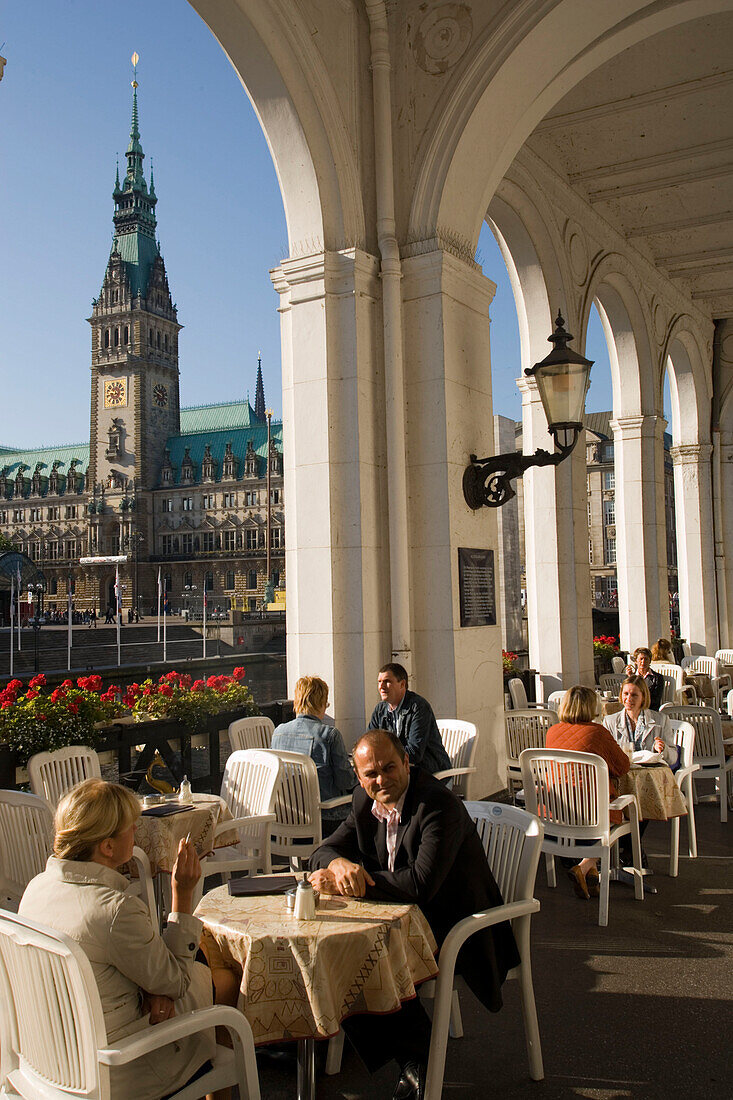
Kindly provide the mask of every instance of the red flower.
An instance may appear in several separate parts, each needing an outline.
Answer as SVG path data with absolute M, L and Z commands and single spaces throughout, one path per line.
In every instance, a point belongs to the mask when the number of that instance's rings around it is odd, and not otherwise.
M 71 702 L 66 706 L 70 714 L 76 715 L 79 711 L 79 707 L 77 703 Z
M 7 699 L 2 701 L 0 705 L 1 709 L 6 709 L 14 705 L 14 700 Z
M 7 686 L 7 687 L 14 690 L 16 693 L 23 685 L 22 681 L 18 679 L 12 679 Z
M 218 677 L 214 675 L 208 677 L 206 682 L 206 686 L 213 688 L 216 684 Z
M 172 683 L 178 682 L 181 677 L 179 673 L 173 670 L 166 674 L 164 678 L 168 681 Z
M 96 692 L 100 691 L 102 686 L 102 677 L 96 674 L 88 678 L 89 689 Z
M 167 683 L 165 683 L 160 686 L 159 690 L 159 694 L 169 698 L 173 697 L 173 689 L 171 685 Z
M 233 669 L 232 677 L 235 681 L 239 681 L 245 678 L 246 672 L 243 667 L 237 667 Z
M 191 688 L 192 692 L 198 692 L 203 691 L 206 686 L 204 680 L 199 679 L 194 682 Z
M 29 690 L 26 694 L 26 700 L 32 700 L 37 697 L 40 693 L 34 690 Z
M 142 691 L 142 695 L 146 697 L 151 695 L 152 693 L 152 688 L 148 686 L 149 687 L 145 687 Z
M 180 676 L 179 684 L 182 689 L 190 689 L 192 682 L 192 678 L 190 674 L 185 674 Z
M 88 688 L 88 677 L 79 677 L 77 680 L 77 685 L 80 689 L 85 690 Z
M 73 688 L 74 685 L 72 679 L 67 679 L 62 682 L 61 687 L 66 689 Z
M 51 693 L 50 700 L 55 703 L 65 696 L 65 692 L 58 688 Z
M 42 673 L 40 673 L 35 676 L 29 681 L 29 687 L 32 688 L 41 687 L 46 685 L 46 676 Z
M 112 684 L 108 688 L 106 694 L 110 697 L 108 698 L 113 698 L 121 692 L 120 686 Z
M 44 714 L 39 714 L 36 716 L 38 721 L 46 721 L 46 715 Z

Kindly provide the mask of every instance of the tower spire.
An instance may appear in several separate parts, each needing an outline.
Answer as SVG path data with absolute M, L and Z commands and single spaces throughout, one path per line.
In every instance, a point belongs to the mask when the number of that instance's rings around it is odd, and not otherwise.
M 258 352 L 258 366 L 256 386 L 254 414 L 258 420 L 264 421 L 265 417 L 265 402 L 264 389 L 261 365 L 261 352 Z

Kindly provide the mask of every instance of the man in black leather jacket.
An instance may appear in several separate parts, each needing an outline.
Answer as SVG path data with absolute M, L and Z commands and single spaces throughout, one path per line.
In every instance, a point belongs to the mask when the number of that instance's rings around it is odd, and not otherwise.
M 368 729 L 386 729 L 394 732 L 403 745 L 410 763 L 419 765 L 431 773 L 449 769 L 452 764 L 444 747 L 432 708 L 426 699 L 408 689 L 408 674 L 402 665 L 390 663 L 381 668 L 378 675 L 378 685 L 381 701 L 375 708 L 370 719 Z

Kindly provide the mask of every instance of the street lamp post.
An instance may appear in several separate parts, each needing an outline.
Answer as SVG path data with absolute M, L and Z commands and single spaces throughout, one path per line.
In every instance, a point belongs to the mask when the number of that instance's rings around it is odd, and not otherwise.
M 29 624 L 32 628 L 34 633 L 34 670 L 35 674 L 39 674 L 40 668 L 39 637 L 40 631 L 44 622 L 43 611 L 43 599 L 44 587 L 42 583 L 28 584 L 28 590 L 32 597 L 35 608 L 35 615 L 29 619 Z
M 272 409 L 266 409 L 267 427 L 267 450 L 266 483 L 267 504 L 266 521 L 266 572 L 265 599 L 266 601 L 270 585 L 271 569 L 271 460 L 270 456 L 271 438 L 271 420 L 273 413 Z M 267 603 L 264 608 L 266 611 Z

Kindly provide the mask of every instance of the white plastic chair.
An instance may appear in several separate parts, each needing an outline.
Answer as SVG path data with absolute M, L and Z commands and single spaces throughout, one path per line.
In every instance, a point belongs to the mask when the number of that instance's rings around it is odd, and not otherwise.
M 28 771 L 31 789 L 33 793 L 46 799 L 54 811 L 63 794 L 87 778 L 101 778 L 101 769 L 97 753 L 87 746 L 73 745 L 51 752 L 44 752 L 33 755 L 28 762 Z
M 253 749 L 270 749 L 274 727 L 273 720 L 265 716 L 259 715 L 236 720 L 228 726 L 228 736 L 232 752 L 240 750 Z
M 721 822 L 727 822 L 728 796 L 728 778 L 733 770 L 733 757 L 725 757 L 725 744 L 731 744 L 731 739 L 723 740 L 720 715 L 710 707 L 665 705 L 661 708 L 668 718 L 690 723 L 695 729 L 695 746 L 693 762 L 699 766 L 692 780 L 714 778 L 717 782 Z
M 694 761 L 695 727 L 689 722 L 670 718 L 670 723 L 673 733 L 673 744 L 680 747 L 680 767 L 674 774 L 675 781 L 685 798 L 687 806 L 688 840 L 689 858 L 697 858 L 696 828 L 692 777 L 699 767 Z M 680 817 L 671 818 L 670 876 L 675 878 L 678 874 Z
M 685 657 L 689 657 L 692 655 L 692 651 L 691 644 L 687 642 L 681 642 L 683 654 Z
M 615 675 L 625 675 L 625 672 L 627 664 L 623 657 L 617 655 L 611 658 L 612 670 Z
M 733 667 L 733 649 L 718 649 L 714 655 L 721 665 Z
M 526 692 L 523 681 L 518 678 L 514 678 L 508 681 L 507 687 L 511 698 L 513 710 L 522 710 L 539 708 L 544 709 L 544 703 L 538 702 L 528 702 Z
M 35 795 L 9 790 L 0 790 L 0 902 L 4 907 L 16 909 L 28 883 L 45 869 L 46 863 L 52 849 L 53 837 L 53 818 L 46 800 Z
M 466 798 L 467 776 L 477 771 L 473 765 L 477 744 L 477 728 L 475 724 L 457 719 L 438 719 L 437 723 L 445 749 L 451 761 L 451 768 L 434 773 L 436 779 L 455 777 L 451 790 L 460 798 Z
M 550 693 L 547 699 L 546 704 L 547 709 L 553 711 L 557 714 L 561 702 L 566 693 L 566 689 L 559 689 L 561 690 L 556 690 Z
M 507 761 L 507 786 L 511 795 L 515 785 L 520 788 L 522 780 L 520 761 L 521 753 L 528 748 L 541 748 L 545 747 L 547 730 L 558 721 L 556 711 L 548 709 L 520 710 L 506 712 L 504 716 L 506 757 Z
M 272 855 L 287 859 L 292 869 L 297 870 L 322 843 L 320 787 L 315 762 L 305 754 L 270 749 L 265 751 L 280 761 L 280 771 L 278 777 L 274 803 L 275 823 L 270 829 Z M 323 805 L 330 806 L 348 802 L 351 796 L 342 796 Z
M 0 910 L 0 999 L 4 1008 L 0 1016 L 0 1094 L 47 1100 L 110 1100 L 110 1067 L 128 1064 L 173 1042 L 185 1043 L 189 1036 L 220 1025 L 227 1029 L 234 1049 L 217 1045 L 212 1069 L 195 1082 L 176 1091 L 173 1100 L 196 1100 L 210 1092 L 237 1084 L 242 1100 L 259 1100 L 260 1094 L 251 1028 L 243 1014 L 229 1006 L 213 1006 L 186 1014 L 145 1029 L 112 1044 L 108 1042 L 100 997 L 89 959 L 75 942 L 57 931 Z
M 684 685 L 684 671 L 681 666 L 652 661 L 650 667 L 663 676 L 665 682 L 660 706 L 667 703 L 679 705 L 684 705 L 687 700 L 692 704 L 696 703 L 697 695 L 695 689 L 690 685 Z
M 623 795 L 610 802 L 608 766 L 603 758 L 595 754 L 545 749 L 529 749 L 522 753 L 520 760 L 527 810 L 538 815 L 545 829 L 543 849 L 546 855 L 548 886 L 556 887 L 554 856 L 580 859 L 601 856 L 600 878 L 599 926 L 608 925 L 610 858 L 611 848 L 625 835 L 630 834 L 632 842 L 635 897 L 642 902 L 644 895 L 642 875 L 638 804 L 634 795 Z M 627 809 L 630 818 L 617 825 L 610 825 L 610 810 Z
M 201 861 L 202 874 L 195 892 L 194 908 L 202 895 L 205 879 L 219 873 L 226 882 L 234 871 L 271 873 L 270 831 L 275 818 L 274 807 L 280 767 L 277 756 L 268 750 L 237 750 L 227 758 L 220 794 L 233 816 L 233 820 L 220 821 L 215 828 L 213 841 L 218 835 L 236 830 L 240 836 L 237 845 L 213 849 L 212 853 Z
M 613 692 L 614 697 L 617 697 L 626 678 L 625 670 L 622 674 L 613 673 L 600 675 L 599 680 L 599 687 L 601 691 L 608 691 Z
M 682 665 L 683 670 L 690 673 L 699 672 L 709 677 L 714 693 L 714 704 L 717 710 L 723 705 L 723 695 L 733 688 L 733 680 L 729 674 L 724 671 L 722 665 L 716 657 L 696 656 L 683 658 Z
M 537 868 L 542 845 L 543 829 L 537 817 L 515 807 L 491 802 L 466 802 L 466 808 L 475 822 L 493 874 L 504 900 L 504 904 L 464 918 L 449 931 L 441 947 L 439 957 L 439 975 L 435 983 L 435 996 L 430 1048 L 424 1100 L 440 1100 L 442 1095 L 448 1034 L 452 1016 L 456 1016 L 457 996 L 453 988 L 456 960 L 460 949 L 468 938 L 480 930 L 510 919 L 522 962 L 507 977 L 519 979 L 530 1075 L 533 1080 L 543 1080 L 544 1072 L 531 969 L 530 938 L 530 915 L 539 911 L 540 904 L 533 896 Z
M 733 689 L 727 693 L 726 697 L 726 701 L 725 705 L 729 718 L 733 717 Z

